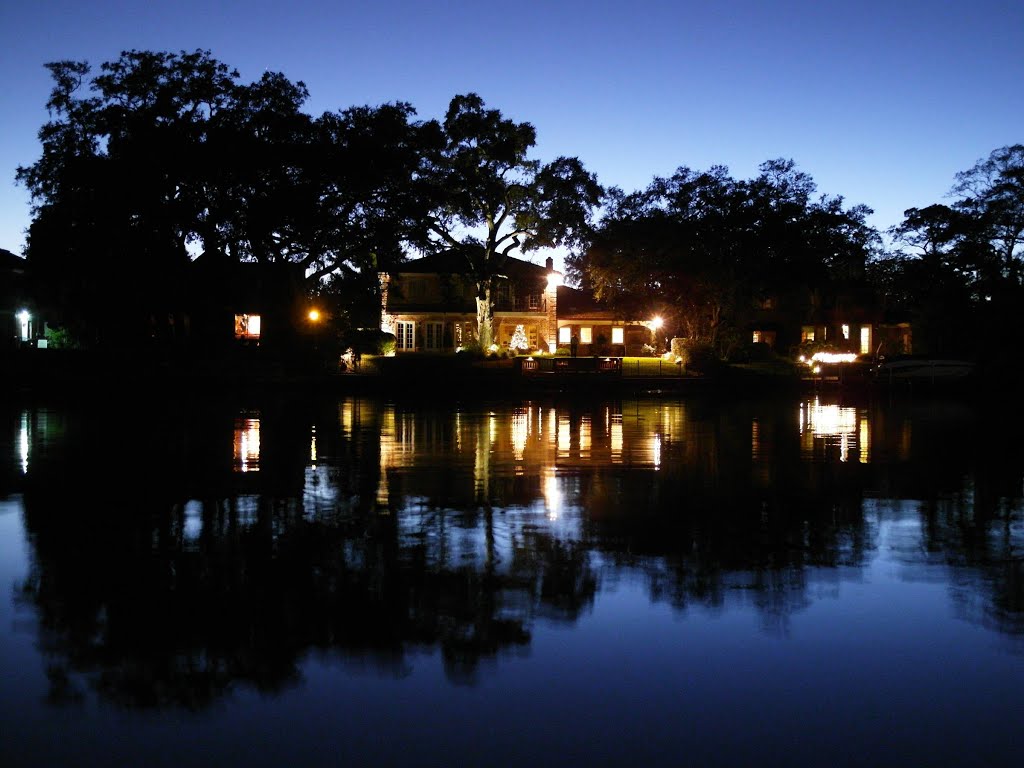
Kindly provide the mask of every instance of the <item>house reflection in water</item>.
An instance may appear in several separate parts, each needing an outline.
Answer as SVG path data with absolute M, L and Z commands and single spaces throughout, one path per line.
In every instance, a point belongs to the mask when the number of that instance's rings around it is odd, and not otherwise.
M 800 404 L 799 419 L 802 452 L 813 455 L 818 444 L 824 445 L 826 451 L 833 446 L 839 446 L 839 460 L 845 462 L 851 460 L 851 453 L 855 453 L 857 460 L 865 464 L 870 462 L 870 422 L 866 411 L 851 407 L 845 407 L 835 404 L 823 404 L 816 398 L 812 401 Z
M 258 472 L 260 467 L 260 418 L 237 418 L 234 425 L 233 456 L 233 466 L 235 472 Z

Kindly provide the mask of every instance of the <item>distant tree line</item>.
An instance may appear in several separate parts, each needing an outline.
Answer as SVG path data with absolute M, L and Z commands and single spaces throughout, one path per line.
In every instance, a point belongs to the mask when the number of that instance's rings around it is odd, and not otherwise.
M 737 180 L 721 165 L 700 172 L 684 167 L 638 191 L 605 190 L 577 158 L 561 157 L 545 164 L 532 156 L 537 134 L 530 122 L 513 122 L 473 93 L 454 96 L 443 120 L 419 120 L 408 102 L 351 107 L 314 116 L 302 111 L 309 95 L 306 85 L 269 71 L 251 83 L 206 51 L 171 53 L 132 50 L 94 72 L 86 62 L 64 61 L 47 64 L 55 83 L 47 103 L 50 119 L 39 132 L 43 152 L 33 164 L 18 168 L 17 179 L 32 193 L 33 213 L 26 250 L 34 274 L 44 275 L 50 301 L 72 308 L 83 326 L 111 325 L 118 317 L 173 306 L 182 289 L 184 268 L 193 258 L 299 265 L 309 293 L 334 300 L 336 314 L 364 324 L 377 308 L 377 274 L 414 255 L 449 250 L 462 255 L 466 277 L 476 286 L 478 334 L 483 345 L 492 341 L 493 287 L 511 253 L 555 246 L 566 248 L 569 277 L 610 304 L 635 313 L 659 311 L 671 321 L 674 332 L 709 344 L 724 355 L 741 344 L 744 313 L 758 297 L 796 293 L 880 297 L 887 307 L 913 312 L 922 329 L 914 335 L 936 351 L 964 351 L 983 331 L 1004 328 L 1021 290 L 1021 235 L 1024 224 L 1024 146 L 1004 147 L 957 177 L 953 204 L 908 209 L 904 222 L 889 233 L 897 249 L 886 250 L 880 234 L 866 223 L 870 208 L 818 193 L 813 180 L 790 160 L 768 160 L 753 179 Z

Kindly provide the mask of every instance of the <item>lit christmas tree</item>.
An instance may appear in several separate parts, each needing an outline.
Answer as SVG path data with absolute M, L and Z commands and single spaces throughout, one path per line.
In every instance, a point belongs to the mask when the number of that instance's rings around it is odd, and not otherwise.
M 509 346 L 513 350 L 529 350 L 529 343 L 523 325 L 517 325 Z

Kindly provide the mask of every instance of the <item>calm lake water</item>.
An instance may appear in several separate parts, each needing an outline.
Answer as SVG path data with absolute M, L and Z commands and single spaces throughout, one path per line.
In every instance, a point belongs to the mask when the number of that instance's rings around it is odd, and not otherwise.
M 1020 765 L 1024 757 L 1024 457 L 1020 417 L 1008 409 L 943 401 L 843 402 L 833 398 L 729 402 L 671 399 L 538 401 L 439 408 L 358 398 L 307 400 L 281 397 L 245 402 L 0 406 L 0 723 L 0 764 L 7 766 L 148 765 Z

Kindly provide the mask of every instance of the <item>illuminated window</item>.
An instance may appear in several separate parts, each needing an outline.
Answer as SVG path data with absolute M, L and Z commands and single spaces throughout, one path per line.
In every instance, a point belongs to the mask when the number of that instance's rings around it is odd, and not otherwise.
M 592 329 L 589 327 L 581 327 L 580 330 L 580 342 L 586 344 L 592 343 Z
M 564 326 L 559 328 L 558 337 L 559 343 L 564 343 L 568 344 L 571 340 L 571 328 L 568 326 Z
M 762 335 L 760 331 L 753 331 L 752 336 L 752 343 L 761 343 L 762 339 Z
M 801 333 L 801 342 L 815 342 L 815 330 L 813 326 L 803 326 Z
M 261 316 L 257 314 L 235 314 L 235 339 L 259 339 L 261 330 Z
M 870 354 L 872 345 L 871 336 L 871 330 L 870 326 L 862 326 L 860 330 L 860 354 Z
M 850 326 L 847 324 L 843 324 L 841 327 L 842 335 L 845 340 L 849 340 L 850 336 Z
M 400 321 L 396 323 L 396 349 L 409 351 L 414 349 L 414 336 L 415 324 L 412 322 Z
M 611 331 L 611 344 L 624 344 L 624 328 L 620 327 L 613 327 Z

